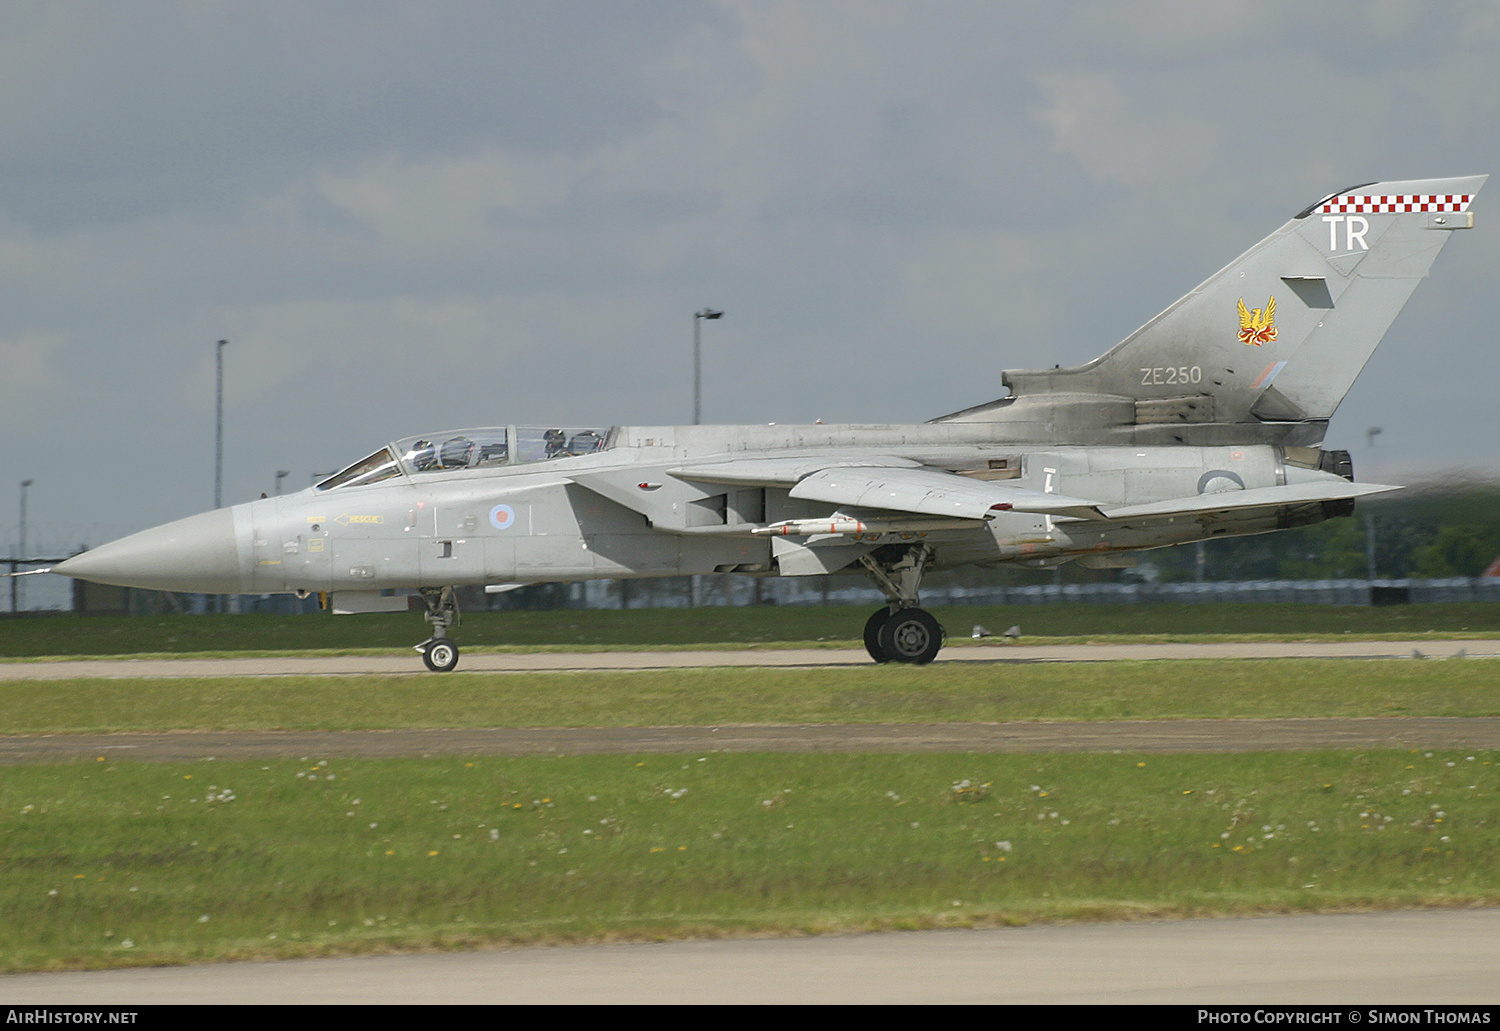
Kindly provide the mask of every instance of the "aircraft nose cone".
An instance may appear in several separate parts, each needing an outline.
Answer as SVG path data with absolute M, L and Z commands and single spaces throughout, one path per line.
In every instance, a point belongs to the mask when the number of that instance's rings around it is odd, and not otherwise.
M 168 591 L 215 593 L 235 593 L 241 589 L 241 567 L 232 510 L 227 508 L 196 515 L 137 533 L 80 554 L 52 567 L 54 573 L 105 584 Z

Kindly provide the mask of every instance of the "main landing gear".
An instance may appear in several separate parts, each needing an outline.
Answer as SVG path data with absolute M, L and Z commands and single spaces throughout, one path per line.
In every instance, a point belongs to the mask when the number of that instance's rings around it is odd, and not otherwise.
M 892 545 L 879 548 L 860 559 L 871 577 L 887 596 L 888 605 L 871 615 L 864 628 L 864 643 L 869 654 L 877 663 L 896 662 L 924 664 L 932 662 L 945 642 L 945 630 L 931 614 L 918 607 L 918 588 L 925 569 L 935 554 L 926 543 L 908 546 Z
M 459 649 L 447 635 L 448 628 L 462 623 L 453 587 L 421 588 L 419 592 L 426 606 L 425 618 L 432 626 L 432 636 L 414 647 L 420 652 L 428 669 L 435 672 L 449 672 L 457 666 L 459 658 Z

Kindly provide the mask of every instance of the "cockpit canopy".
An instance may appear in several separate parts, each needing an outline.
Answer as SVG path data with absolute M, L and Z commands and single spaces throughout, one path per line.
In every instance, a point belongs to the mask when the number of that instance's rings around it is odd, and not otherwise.
M 386 447 L 315 485 L 318 491 L 373 484 L 399 475 L 418 476 L 432 473 L 542 462 L 606 450 L 613 443 L 614 429 L 605 428 L 528 427 L 510 426 L 448 431 L 441 433 L 407 438 Z

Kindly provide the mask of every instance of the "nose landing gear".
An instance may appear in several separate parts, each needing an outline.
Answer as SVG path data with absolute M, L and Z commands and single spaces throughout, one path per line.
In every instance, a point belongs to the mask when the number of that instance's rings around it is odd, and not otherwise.
M 918 589 L 923 573 L 934 557 L 933 550 L 925 543 L 902 548 L 880 548 L 860 560 L 871 577 L 887 596 L 888 606 L 872 614 L 864 629 L 864 641 L 867 651 L 877 663 L 896 662 L 915 664 L 931 663 L 941 649 L 945 639 L 945 630 L 929 613 L 919 607 Z
M 432 636 L 414 648 L 422 654 L 423 660 L 428 669 L 435 672 L 449 672 L 457 666 L 459 658 L 459 649 L 447 635 L 448 627 L 461 624 L 461 619 L 454 590 L 451 586 L 440 588 L 422 588 L 419 592 L 426 606 L 424 617 L 433 627 Z

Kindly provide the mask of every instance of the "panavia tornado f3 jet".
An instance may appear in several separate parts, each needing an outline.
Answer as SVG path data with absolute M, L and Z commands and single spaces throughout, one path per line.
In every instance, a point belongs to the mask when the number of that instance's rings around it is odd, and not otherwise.
M 916 425 L 586 426 L 498 426 L 431 433 L 391 443 L 307 490 L 192 516 L 87 551 L 52 567 L 51 572 L 108 584 L 181 592 L 324 594 L 337 612 L 404 609 L 411 594 L 423 598 L 432 635 L 418 647 L 429 669 L 452 670 L 459 655 L 447 631 L 459 621 L 455 587 L 716 573 L 793 577 L 863 570 L 888 598 L 864 626 L 864 641 L 875 662 L 929 663 L 938 654 L 945 632 L 918 601 L 926 572 L 966 564 L 1129 566 L 1139 550 L 1308 525 L 1352 513 L 1355 498 L 1395 488 L 1354 482 L 1348 452 L 1322 448 L 1327 422 L 1452 231 L 1473 227 L 1471 203 L 1487 176 L 1368 184 L 1347 189 L 1314 203 L 1098 359 L 1078 367 L 1003 373 L 1010 396 Z

